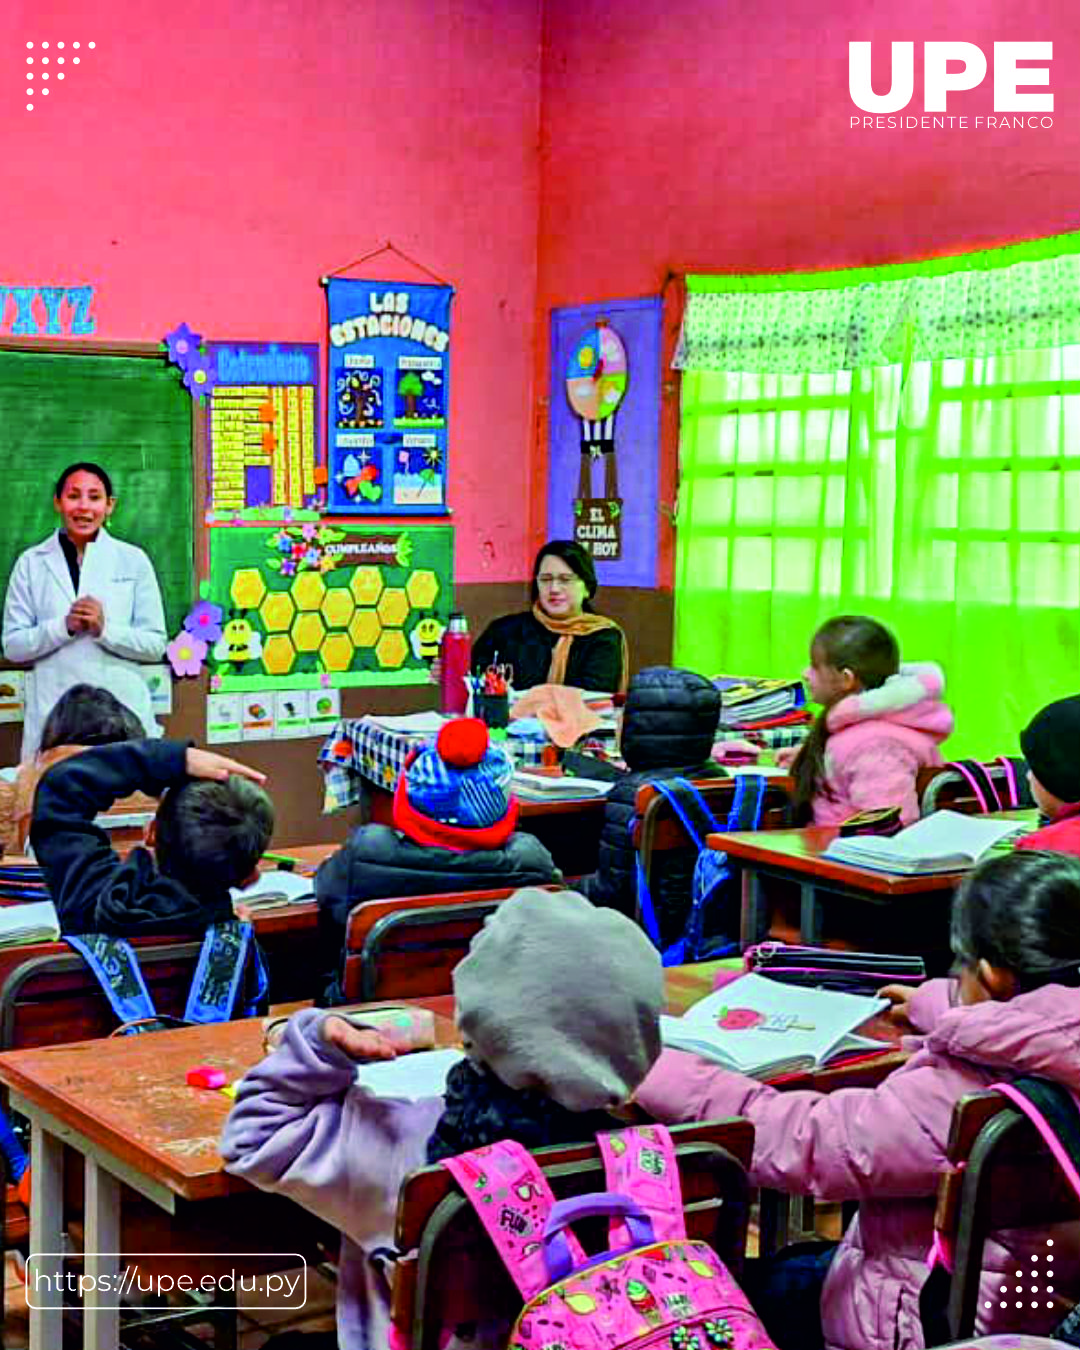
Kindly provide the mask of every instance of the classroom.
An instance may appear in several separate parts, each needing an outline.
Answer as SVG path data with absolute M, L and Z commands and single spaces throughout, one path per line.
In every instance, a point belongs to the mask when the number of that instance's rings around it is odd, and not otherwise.
M 770 937 L 922 958 L 934 978 L 965 956 L 1001 1017 L 1025 979 L 973 929 L 961 954 L 948 916 L 962 872 L 892 873 L 861 837 L 823 858 L 849 816 L 900 807 L 882 830 L 917 821 L 931 777 L 945 760 L 996 764 L 990 813 L 1032 828 L 1043 799 L 1027 790 L 1021 732 L 1052 776 L 1041 788 L 1069 819 L 1071 706 L 1049 726 L 1039 712 L 1076 695 L 1080 640 L 1080 218 L 1071 188 L 1080 145 L 1077 24 L 1045 0 L 920 0 L 809 4 L 804 0 L 462 0 L 451 6 L 415 0 L 228 0 L 221 5 L 12 0 L 0 14 L 5 73 L 3 265 L 0 269 L 0 449 L 5 475 L 0 585 L 9 596 L 17 557 L 55 533 L 54 489 L 64 465 L 99 462 L 113 477 L 109 548 L 138 545 L 157 574 L 165 631 L 152 662 L 129 644 L 87 675 L 153 664 L 145 696 L 167 738 L 233 757 L 263 776 L 275 813 L 269 854 L 315 865 L 342 845 L 365 811 L 389 825 L 408 747 L 384 727 L 360 742 L 359 719 L 424 715 L 440 703 L 430 669 L 459 610 L 476 648 L 486 630 L 575 581 L 575 564 L 536 551 L 553 538 L 578 540 L 598 583 L 595 609 L 624 635 L 627 660 L 601 693 L 652 667 L 797 681 L 815 661 L 811 639 L 833 615 L 871 615 L 895 637 L 893 663 L 936 663 L 902 798 L 854 789 L 825 804 L 788 772 L 803 735 L 751 734 L 746 766 L 770 769 L 754 818 L 734 818 L 731 780 L 712 802 L 733 905 L 726 960 Z M 855 1288 L 845 1312 L 824 1305 L 824 1345 L 851 1350 L 931 1345 L 902 1278 L 882 1310 L 854 1275 L 853 1241 L 881 1260 L 888 1208 L 838 1170 L 807 1176 L 776 1102 L 709 1065 L 719 1082 L 650 1077 L 637 1101 L 653 1118 L 699 1129 L 688 1098 L 753 1122 L 743 1170 L 754 1188 L 861 1207 L 862 1234 L 839 1249 Z M 614 801 L 521 802 L 518 829 L 558 866 L 511 873 L 550 888 L 611 864 L 637 915 L 636 861 L 686 841 L 662 793 L 613 811 Z M 424 931 L 397 930 L 381 977 L 349 946 L 334 1001 L 428 1000 L 440 1048 L 456 1043 L 450 971 L 492 908 L 490 899 L 452 955 L 414 959 Z M 183 1177 L 162 1122 L 143 1198 L 194 1208 L 243 1194 L 289 1208 L 253 1161 L 198 1154 Z M 897 1223 L 929 1246 L 937 1172 L 963 1173 L 949 1130 L 954 1101 L 995 1081 L 972 1049 L 928 1131 L 938 1151 Z M 278 1003 L 321 996 L 289 967 L 317 960 L 314 902 L 256 921 Z M 50 654 L 12 659 L 0 663 L 0 767 L 19 764 Z M 666 1011 L 682 1013 L 724 976 L 694 943 L 664 968 Z M 47 1059 L 2 1068 L 0 1080 L 44 1121 L 59 1101 Z M 394 1237 L 393 1201 L 359 1234 L 308 1196 L 308 1208 L 359 1248 Z M 330 1034 L 337 1054 L 362 1053 L 333 1015 L 303 1023 L 283 1055 Z M 904 1096 L 910 1066 L 887 1089 L 854 1066 L 804 1081 Z M 183 1116 L 192 1138 L 221 1134 L 231 1104 L 218 1101 Z M 53 1015 L 96 1037 L 113 1018 L 59 1002 Z M 262 1044 L 249 1030 L 220 1051 L 239 1078 Z M 950 1329 L 974 1334 L 974 1277 L 950 1307 Z M 858 670 L 842 692 L 806 679 L 811 702 L 878 691 Z M 56 1308 L 31 1325 L 36 1350 L 58 1350 Z M 1046 1253 L 990 1243 L 987 1268 Z M 730 728 L 679 767 L 719 762 Z M 463 871 L 462 892 L 500 887 L 500 876 Z M 504 639 L 480 648 L 493 670 L 513 659 Z M 1074 881 L 1056 872 L 1029 882 L 1032 897 Z M 690 702 L 688 687 L 659 684 L 649 699 Z M 656 947 L 685 937 L 665 924 L 661 882 Z M 57 586 L 80 564 L 56 545 Z M 965 786 L 935 804 L 975 811 Z M 259 1350 L 266 1333 L 246 1324 L 239 1345 Z M 844 654 L 823 664 L 841 677 L 858 663 Z M 1068 1029 L 1074 1008 L 1054 1005 L 1047 1016 Z M 900 1000 L 914 1026 L 929 1002 Z M 22 883 L 0 874 L 0 901 Z

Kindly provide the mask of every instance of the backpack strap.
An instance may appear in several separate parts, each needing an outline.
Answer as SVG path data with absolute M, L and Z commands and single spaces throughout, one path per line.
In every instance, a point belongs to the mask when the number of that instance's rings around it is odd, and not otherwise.
M 184 1013 L 185 1020 L 191 1023 L 204 1024 L 231 1020 L 237 1007 L 241 984 L 245 974 L 249 954 L 254 946 L 252 924 L 232 919 L 212 925 L 206 930 Z M 255 945 L 256 980 L 255 1003 L 262 998 L 266 990 L 266 976 L 258 949 Z M 244 1006 L 243 1015 L 250 1016 L 254 1011 L 254 1006 Z
M 656 1241 L 675 1241 L 687 1237 L 676 1153 L 670 1132 L 663 1125 L 650 1125 L 597 1135 L 597 1139 L 604 1165 L 607 1189 L 630 1197 L 650 1217 Z M 614 1215 L 609 1224 L 609 1247 L 615 1249 L 631 1245 L 632 1239 L 624 1217 Z
M 80 954 L 99 982 L 114 1012 L 122 1024 L 139 1021 L 147 1024 L 134 1029 L 140 1031 L 151 1030 L 157 1014 L 133 949 L 127 941 L 119 937 L 98 933 L 90 933 L 79 936 L 65 935 L 66 942 Z
M 1002 754 L 995 762 L 1000 765 L 1005 776 L 1007 797 L 1005 804 L 1005 809 L 1016 809 L 1022 806 L 1021 793 L 1017 770 L 1017 760 Z
M 944 767 L 959 773 L 968 783 L 975 795 L 982 813 L 988 813 L 1005 809 L 997 789 L 985 765 L 975 759 L 948 762 Z
M 672 780 L 651 780 L 649 784 L 670 804 L 699 853 L 705 846 L 703 834 L 691 818 L 680 796 L 688 797 L 701 814 L 705 833 L 720 829 L 703 797 L 687 779 L 677 778 Z M 683 943 L 681 938 L 666 952 L 662 951 L 659 924 L 647 879 L 639 854 L 635 852 L 635 866 L 638 902 L 645 931 L 656 948 L 661 951 L 665 965 L 682 964 Z M 637 816 L 632 816 L 627 826 L 632 837 L 637 821 Z
M 442 1161 L 442 1165 L 452 1174 L 472 1206 L 525 1301 L 529 1301 L 551 1283 L 543 1250 L 543 1237 L 547 1221 L 556 1204 L 553 1192 L 536 1159 L 516 1141 L 506 1140 Z M 566 1230 L 565 1239 L 574 1266 L 587 1259 L 573 1231 Z
M 1059 1084 L 1036 1077 L 1022 1077 L 1011 1083 L 1000 1082 L 991 1085 L 992 1089 L 1002 1094 L 1034 1124 L 1040 1136 L 1076 1194 L 1080 1199 L 1080 1111 L 1070 1093 Z
M 728 832 L 757 830 L 760 826 L 768 783 L 767 776 L 762 774 L 736 774 L 736 785 L 732 804 L 725 827 Z

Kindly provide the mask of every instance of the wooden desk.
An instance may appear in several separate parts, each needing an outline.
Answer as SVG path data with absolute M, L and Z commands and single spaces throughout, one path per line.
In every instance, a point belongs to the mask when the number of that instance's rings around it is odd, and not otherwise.
M 967 872 L 953 872 L 908 876 L 876 871 L 824 858 L 822 854 L 838 833 L 837 827 L 809 826 L 801 829 L 710 834 L 708 846 L 724 852 L 740 866 L 742 874 L 741 942 L 744 948 L 764 937 L 768 918 L 763 901 L 761 878 L 770 877 L 796 883 L 800 889 L 800 930 L 803 943 L 816 943 L 821 937 L 821 908 L 824 895 L 839 895 L 884 907 L 897 900 L 950 895 Z M 999 813 L 1003 818 L 1035 822 L 1036 813 L 1029 809 Z

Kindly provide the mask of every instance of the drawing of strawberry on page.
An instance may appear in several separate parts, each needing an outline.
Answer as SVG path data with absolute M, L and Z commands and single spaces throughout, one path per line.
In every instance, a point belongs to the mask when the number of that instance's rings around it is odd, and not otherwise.
M 722 1007 L 717 1015 L 716 1022 L 719 1029 L 731 1031 L 751 1030 L 755 1029 L 782 1033 L 790 1030 L 803 1031 L 815 1031 L 815 1025 L 800 1022 L 797 1014 L 777 1013 L 765 1014 L 749 1008 L 734 1008 Z

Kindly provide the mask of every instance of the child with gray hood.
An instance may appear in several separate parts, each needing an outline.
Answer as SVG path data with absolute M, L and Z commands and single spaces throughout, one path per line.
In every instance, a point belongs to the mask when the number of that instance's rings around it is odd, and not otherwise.
M 663 983 L 659 955 L 635 923 L 574 893 L 523 889 L 498 906 L 454 972 L 456 1015 L 466 1057 L 450 1071 L 444 1096 L 413 1101 L 375 1097 L 357 1083 L 356 1063 L 394 1057 L 384 1038 L 333 1013 L 308 1008 L 291 1018 L 279 1047 L 243 1078 L 220 1145 L 228 1169 L 264 1189 L 289 1196 L 342 1231 L 337 1314 L 341 1350 L 387 1347 L 390 1328 L 386 1283 L 366 1254 L 392 1245 L 399 1186 L 410 1170 L 507 1137 L 529 1148 L 581 1140 L 621 1124 L 612 1114 L 626 1104 L 659 1055 Z

